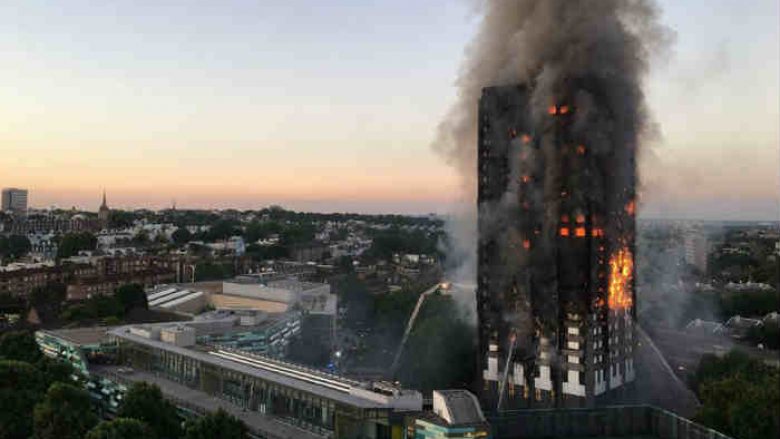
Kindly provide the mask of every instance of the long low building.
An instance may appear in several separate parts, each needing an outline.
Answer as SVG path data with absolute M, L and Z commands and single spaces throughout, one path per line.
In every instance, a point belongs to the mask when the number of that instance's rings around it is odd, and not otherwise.
M 421 392 L 401 389 L 389 383 L 358 381 L 301 366 L 269 357 L 197 342 L 196 330 L 185 322 L 175 323 L 122 326 L 109 329 L 102 328 L 88 338 L 80 333 L 80 338 L 89 341 L 88 347 L 92 356 L 99 347 L 107 352 L 98 363 L 90 364 L 86 356 L 78 353 L 80 349 L 70 330 L 52 331 L 39 331 L 38 339 L 48 355 L 88 365 L 81 367 L 105 394 L 116 394 L 105 382 L 112 382 L 119 386 L 125 386 L 134 381 L 151 381 L 159 385 L 165 395 L 191 411 L 211 411 L 228 402 L 258 437 L 306 437 L 373 438 L 398 437 L 403 433 L 405 415 L 422 410 L 423 401 Z M 289 428 L 297 429 L 299 434 L 290 434 Z

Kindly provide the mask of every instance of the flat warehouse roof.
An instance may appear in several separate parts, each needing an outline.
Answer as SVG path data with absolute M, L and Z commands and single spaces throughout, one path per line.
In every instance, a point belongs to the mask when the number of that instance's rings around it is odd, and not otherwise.
M 129 327 L 114 328 L 110 333 L 120 338 L 140 344 L 171 352 L 197 360 L 201 362 L 231 370 L 270 382 L 326 398 L 343 404 L 365 409 L 376 408 L 392 408 L 390 405 L 354 395 L 345 390 L 351 387 L 358 387 L 361 383 L 356 381 L 338 378 L 317 373 L 313 371 L 309 372 L 310 377 L 306 378 L 306 373 L 295 373 L 293 369 L 286 366 L 273 364 L 271 360 L 266 360 L 271 366 L 264 367 L 261 360 L 253 360 L 249 357 L 244 358 L 234 355 L 217 355 L 221 351 L 205 352 L 185 348 L 135 335 L 129 332 Z

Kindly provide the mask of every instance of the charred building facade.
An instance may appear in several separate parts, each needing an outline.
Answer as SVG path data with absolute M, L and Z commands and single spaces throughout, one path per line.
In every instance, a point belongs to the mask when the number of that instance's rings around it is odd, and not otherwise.
M 563 82 L 543 102 L 526 86 L 485 87 L 479 102 L 478 141 L 478 190 L 479 226 L 477 295 L 482 403 L 487 409 L 506 410 L 515 408 L 592 406 L 628 390 L 635 377 L 633 357 L 635 305 L 633 258 L 636 167 L 634 137 L 610 130 L 603 113 L 597 81 L 584 79 Z

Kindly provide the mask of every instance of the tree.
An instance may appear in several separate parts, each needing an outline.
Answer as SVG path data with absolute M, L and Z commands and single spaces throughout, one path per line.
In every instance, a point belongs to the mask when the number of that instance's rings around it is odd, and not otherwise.
M 223 264 L 205 261 L 196 265 L 195 273 L 196 281 L 217 280 L 226 279 L 232 277 L 234 273 L 232 266 L 228 264 Z
M 45 390 L 45 382 L 40 372 L 28 363 L 11 360 L 0 360 L 0 439 L 21 439 L 28 438 L 32 432 L 32 416 L 33 408 Z
M 154 437 L 152 432 L 148 425 L 143 422 L 136 419 L 126 418 L 116 418 L 110 421 L 103 421 L 87 433 L 84 439 L 136 439 L 141 438 L 150 439 Z
M 31 244 L 28 238 L 22 235 L 12 235 L 9 237 L 0 237 L 0 257 L 8 257 L 15 259 L 25 255 L 31 250 Z
M 188 423 L 185 427 L 184 439 L 243 439 L 247 438 L 247 427 L 243 422 L 227 413 L 220 408 L 216 413 L 211 413 Z
M 178 438 L 181 432 L 180 421 L 175 407 L 168 401 L 163 398 L 161 390 L 158 386 L 144 382 L 139 382 L 132 385 L 126 394 L 117 412 L 117 417 L 132 418 L 145 422 L 159 439 L 171 439 Z
M 68 384 L 56 383 L 49 388 L 43 401 L 35 406 L 33 420 L 34 439 L 82 439 L 87 432 L 97 424 L 98 418 L 92 411 L 91 396 L 84 390 Z
M 31 293 L 29 299 L 29 305 L 37 310 L 42 319 L 46 319 L 53 318 L 59 315 L 63 303 L 67 296 L 67 289 L 66 285 L 60 283 L 52 282 L 40 287 L 36 287 Z
M 88 232 L 82 232 L 78 233 L 70 233 L 63 236 L 58 245 L 57 256 L 58 259 L 67 258 L 76 255 L 81 251 L 94 250 L 97 245 L 97 238 L 92 234 Z
M 133 309 L 137 308 L 148 309 L 147 297 L 142 285 L 138 284 L 130 284 L 119 287 L 115 292 L 115 296 L 122 306 L 125 313 L 126 313 Z
M 41 374 L 44 384 L 45 390 L 55 383 L 74 383 L 74 377 L 80 379 L 81 379 L 74 367 L 69 363 L 43 356 L 34 366 Z
M 427 297 L 408 340 L 401 362 L 399 377 L 404 385 L 426 391 L 441 388 L 454 388 L 467 386 L 474 373 L 474 363 L 471 359 L 476 355 L 475 344 L 469 341 L 476 339 L 475 328 L 469 324 L 465 316 L 451 297 L 432 295 Z
M 42 355 L 32 333 L 28 331 L 14 331 L 5 333 L 0 336 L 0 359 L 23 361 L 29 363 L 35 363 L 41 359 Z
M 744 354 L 733 351 L 721 359 L 714 356 L 704 356 L 696 372 L 694 384 L 702 405 L 695 419 L 705 425 L 740 439 L 754 439 L 780 436 L 780 372 Z
M 183 245 L 191 241 L 193 237 L 191 233 L 184 227 L 178 227 L 173 233 L 171 237 L 174 243 L 178 245 Z
M 219 220 L 207 231 L 204 237 L 207 242 L 212 242 L 224 240 L 234 235 L 240 234 L 240 232 L 235 221 L 229 220 Z

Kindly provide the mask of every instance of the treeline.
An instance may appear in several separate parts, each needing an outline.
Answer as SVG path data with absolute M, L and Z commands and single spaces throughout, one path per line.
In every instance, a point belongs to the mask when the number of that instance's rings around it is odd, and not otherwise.
M 705 425 L 738 439 L 759 439 L 780 437 L 780 371 L 776 368 L 768 366 L 737 351 L 732 351 L 723 358 L 719 358 L 713 355 L 707 355 L 703 357 L 698 367 L 694 378 L 693 387 L 702 403 L 701 407 L 695 419 Z
M 398 227 L 393 227 L 386 230 L 376 231 L 372 234 L 373 241 L 368 253 L 369 255 L 379 259 L 389 259 L 394 254 L 417 254 L 436 255 L 440 253 L 438 246 L 442 233 L 430 233 L 419 230 L 414 230 L 408 231 Z
M 0 259 L 4 261 L 17 259 L 27 254 L 31 248 L 31 244 L 27 237 L 22 235 L 16 235 L 4 236 L 0 235 Z
M 43 321 L 59 321 L 66 324 L 71 323 L 87 324 L 92 323 L 100 323 L 110 325 L 115 325 L 124 321 L 131 312 L 138 309 L 148 310 L 147 298 L 142 285 L 136 284 L 123 285 L 116 289 L 113 295 L 95 295 L 81 301 L 73 302 L 67 302 L 67 288 L 64 284 L 56 283 L 50 283 L 44 286 L 35 288 L 31 293 L 28 299 L 28 307 L 35 310 Z
M 429 392 L 435 389 L 450 388 L 468 388 L 475 373 L 476 364 L 473 360 L 477 354 L 476 349 L 476 328 L 471 324 L 465 312 L 452 297 L 435 294 L 426 298 L 401 358 L 398 378 L 405 386 Z
M 358 220 L 376 224 L 388 224 L 401 226 L 434 224 L 440 226 L 443 221 L 425 216 L 387 215 L 374 215 L 351 213 L 328 213 L 298 212 L 282 208 L 278 206 L 273 206 L 257 210 L 242 210 L 228 209 L 219 211 L 205 210 L 179 209 L 175 210 L 169 209 L 160 211 L 140 210 L 132 211 L 112 210 L 110 226 L 114 228 L 130 227 L 136 220 L 146 219 L 153 222 L 170 223 L 180 226 L 197 225 L 212 225 L 223 219 L 233 219 L 237 220 L 243 216 L 252 215 L 272 221 L 287 223 L 308 223 L 333 221 L 342 222 L 352 220 Z
M 28 332 L 9 332 L 0 336 L 0 439 L 138 439 L 205 439 L 210 438 L 247 439 L 247 428 L 241 421 L 223 411 L 198 418 L 186 420 L 181 418 L 176 408 L 165 399 L 157 386 L 142 382 L 133 384 L 124 396 L 113 419 L 101 421 L 98 415 L 103 411 L 86 390 L 86 381 L 68 364 L 50 359 L 42 355 L 32 334 Z

